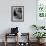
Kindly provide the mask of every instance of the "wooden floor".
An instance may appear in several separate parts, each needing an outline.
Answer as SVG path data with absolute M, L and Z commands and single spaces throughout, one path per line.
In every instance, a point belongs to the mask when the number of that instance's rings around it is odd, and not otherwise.
M 7 46 L 15 46 L 15 42 L 13 43 L 11 42 L 10 44 L 9 42 Z M 37 43 L 32 43 L 34 42 L 30 43 L 30 46 L 37 46 Z M 0 46 L 4 46 L 4 45 L 3 41 L 2 44 L 0 41 Z M 44 45 L 41 46 L 46 46 L 46 44 L 45 42 Z M 24 46 L 25 46 L 25 45 L 24 44 Z

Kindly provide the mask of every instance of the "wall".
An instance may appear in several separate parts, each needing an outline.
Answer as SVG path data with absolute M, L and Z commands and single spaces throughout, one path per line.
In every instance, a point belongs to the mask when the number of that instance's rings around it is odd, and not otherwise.
M 36 0 L 0 0 L 0 34 L 4 34 L 2 33 L 7 32 L 9 31 L 10 33 L 10 30 L 6 30 L 12 27 L 17 27 L 15 26 L 19 27 L 19 32 L 30 32 L 30 36 L 32 36 L 32 32 L 33 32 L 30 26 L 33 24 L 36 24 Z M 24 6 L 24 22 L 11 22 L 11 6 Z

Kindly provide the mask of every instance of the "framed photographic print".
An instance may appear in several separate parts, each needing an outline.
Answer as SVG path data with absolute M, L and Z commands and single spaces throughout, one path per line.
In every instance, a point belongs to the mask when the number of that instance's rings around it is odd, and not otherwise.
M 14 22 L 23 22 L 24 20 L 24 6 L 11 6 L 11 21 Z

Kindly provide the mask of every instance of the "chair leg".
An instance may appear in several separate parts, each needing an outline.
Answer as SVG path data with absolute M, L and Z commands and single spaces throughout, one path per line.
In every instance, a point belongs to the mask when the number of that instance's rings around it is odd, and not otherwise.
M 5 46 L 7 46 L 7 34 L 5 34 L 5 40 L 4 43 L 5 41 Z

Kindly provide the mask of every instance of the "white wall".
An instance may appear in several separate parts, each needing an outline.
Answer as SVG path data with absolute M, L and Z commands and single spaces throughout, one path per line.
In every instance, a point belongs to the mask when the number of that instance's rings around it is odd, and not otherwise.
M 0 3 L 0 33 L 2 33 L 4 29 L 14 27 L 18 26 L 21 30 L 18 31 L 25 32 L 23 31 L 27 32 L 31 30 L 28 29 L 31 24 L 36 24 L 36 0 L 35 1 L 33 0 L 19 0 L 21 1 L 17 0 L 6 0 L 8 1 L 4 0 L 4 1 L 1 0 Z M 11 6 L 24 6 L 24 22 L 11 22 Z
M 32 24 L 36 24 L 36 0 L 0 0 L 0 34 L 1 34 L 7 30 L 7 29 L 13 27 L 17 27 L 15 26 L 19 27 L 19 31 L 22 32 L 30 32 L 31 36 L 32 35 L 32 31 L 33 32 L 30 27 Z M 24 6 L 24 22 L 11 22 L 11 6 Z

